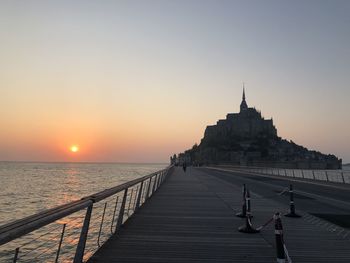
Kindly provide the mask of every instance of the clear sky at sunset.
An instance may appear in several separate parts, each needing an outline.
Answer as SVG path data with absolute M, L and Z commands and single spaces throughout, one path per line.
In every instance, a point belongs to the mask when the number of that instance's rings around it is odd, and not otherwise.
M 239 112 L 243 81 L 245 82 L 248 105 L 258 108 L 266 118 L 272 117 L 280 136 L 312 149 L 337 155 L 345 162 L 350 161 L 350 1 L 303 1 L 239 1 L 167 0 L 151 1 L 26 1 L 0 0 L 0 160 L 65 161 L 166 162 L 171 154 L 180 152 L 201 141 L 206 125 L 214 124 L 229 112 Z M 79 149 L 75 152 L 70 150 L 74 144 Z

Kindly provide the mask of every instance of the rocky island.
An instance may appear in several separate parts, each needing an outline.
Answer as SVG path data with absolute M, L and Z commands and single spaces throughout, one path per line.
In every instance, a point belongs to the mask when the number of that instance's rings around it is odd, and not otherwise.
M 192 148 L 170 158 L 172 163 L 181 163 L 185 162 L 199 165 L 208 164 L 225 164 L 251 166 L 277 167 L 286 168 L 315 169 L 341 169 L 342 165 L 342 160 L 331 154 L 326 155 L 316 151 L 311 151 L 304 147 L 296 144 L 292 141 L 288 141 L 278 136 L 277 131 L 272 119 L 264 119 L 259 111 L 254 108 L 248 107 L 245 96 L 245 91 L 243 87 L 243 95 L 239 113 L 228 113 L 225 119 L 220 120 L 214 125 L 207 126 L 205 131 L 204 136 L 199 145 L 195 144 Z

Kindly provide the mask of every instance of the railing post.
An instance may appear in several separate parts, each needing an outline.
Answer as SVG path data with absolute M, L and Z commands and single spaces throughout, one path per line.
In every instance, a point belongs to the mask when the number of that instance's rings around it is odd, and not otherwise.
M 155 177 L 154 180 L 152 190 L 152 196 L 155 191 L 156 187 L 157 175 L 153 176 Z
M 145 202 L 149 197 L 150 190 L 152 179 L 152 177 L 150 177 L 148 184 L 147 190 L 146 193 Z
M 138 190 L 139 190 L 139 186 L 137 186 L 135 192 L 135 196 L 132 209 L 133 211 L 134 213 L 135 211 L 137 198 Z
M 93 202 L 91 201 L 92 203 L 88 206 L 85 217 L 81 232 L 75 255 L 73 262 L 75 263 L 79 263 L 83 262 L 84 253 L 89 227 L 92 211 L 93 206 Z
M 18 258 L 19 250 L 21 248 L 17 247 L 15 250 L 14 258 L 13 259 L 13 263 L 16 263 Z
M 303 169 L 301 169 L 302 178 L 304 178 L 304 176 Z
M 314 171 L 313 169 L 312 172 L 313 180 L 315 180 L 315 176 Z
M 132 200 L 133 196 L 134 189 L 131 189 L 131 194 L 130 195 L 128 207 L 127 212 L 128 217 L 129 217 L 129 213 Z
M 166 170 L 165 172 L 164 170 L 163 180 L 161 181 L 165 182 L 166 178 L 167 180 L 168 170 Z
M 164 173 L 162 172 L 160 172 L 159 185 L 160 186 L 162 184 L 163 176 Z
M 138 210 L 138 209 L 140 205 L 141 198 L 143 187 L 143 182 L 142 180 L 139 191 L 137 198 L 135 209 L 135 211 Z
M 115 230 L 116 234 L 118 230 L 121 225 L 122 225 L 123 221 L 125 207 L 127 196 L 128 189 L 127 187 L 124 191 L 124 194 L 122 202 L 120 209 L 117 223 L 116 228 L 116 232 Z
M 113 227 L 115 216 L 116 211 L 118 203 L 119 196 L 117 196 L 116 200 L 113 214 L 111 223 L 111 227 L 110 228 L 111 234 L 113 234 Z
M 146 199 L 146 196 L 145 198 L 147 191 L 149 182 L 145 180 L 144 183 L 143 190 L 142 190 L 140 202 L 139 207 L 143 204 Z
M 97 243 L 98 247 L 100 247 L 100 237 L 102 230 L 104 220 L 106 208 L 107 206 L 107 201 L 104 206 L 104 208 L 101 221 L 99 231 Z
M 345 179 L 344 176 L 343 171 L 341 171 L 341 175 L 343 183 L 345 183 Z
M 157 183 L 157 190 L 159 188 L 161 179 L 161 173 L 159 173 Z
M 326 172 L 325 170 L 326 180 L 329 181 L 327 170 Z
M 286 169 L 284 169 L 285 177 L 287 177 L 287 174 Z
M 63 239 L 65 231 L 66 225 L 67 224 L 63 224 L 63 226 L 60 238 L 59 244 L 56 255 L 55 262 L 56 263 L 58 262 L 60 252 Z
M 293 168 L 292 171 L 293 177 L 295 177 L 295 172 Z

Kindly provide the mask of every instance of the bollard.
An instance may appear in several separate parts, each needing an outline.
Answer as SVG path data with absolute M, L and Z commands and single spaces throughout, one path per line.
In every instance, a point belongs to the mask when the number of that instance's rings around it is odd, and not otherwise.
M 282 222 L 280 216 L 281 215 L 277 212 L 274 216 L 275 230 L 276 251 L 277 257 L 277 262 L 280 263 L 285 263 L 285 258 L 286 258 L 284 250 L 283 231 Z
M 239 232 L 248 233 L 259 233 L 260 231 L 256 229 L 252 226 L 251 219 L 250 196 L 249 190 L 246 190 L 246 216 L 245 225 L 243 225 L 238 228 Z
M 290 197 L 290 211 L 289 213 L 284 215 L 284 216 L 288 217 L 299 218 L 302 216 L 295 213 L 294 197 L 293 186 L 294 185 L 290 184 L 290 191 L 289 189 Z
M 273 217 L 275 225 L 275 235 L 276 247 L 277 263 L 283 263 L 287 262 L 291 263 L 292 262 L 291 258 L 290 258 L 286 247 L 284 242 L 283 233 L 283 229 L 281 217 L 279 212 L 277 212 Z
M 247 185 L 243 184 L 242 193 L 243 193 L 242 208 L 242 212 L 237 213 L 236 216 L 238 217 L 245 218 L 246 216 L 246 186 Z

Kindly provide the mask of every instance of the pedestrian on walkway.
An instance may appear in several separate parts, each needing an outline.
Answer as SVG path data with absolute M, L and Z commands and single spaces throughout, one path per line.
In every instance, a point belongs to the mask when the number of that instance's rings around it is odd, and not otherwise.
M 183 166 L 183 171 L 186 172 L 186 163 L 184 161 Z

